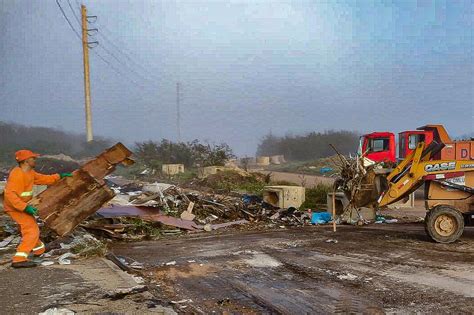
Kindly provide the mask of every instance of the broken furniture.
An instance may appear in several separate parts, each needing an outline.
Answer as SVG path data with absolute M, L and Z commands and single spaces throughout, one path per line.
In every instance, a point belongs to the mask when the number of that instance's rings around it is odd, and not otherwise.
M 87 217 L 94 213 L 104 204 L 110 200 L 115 196 L 114 192 L 105 184 L 104 177 L 114 171 L 117 164 L 131 165 L 134 162 L 128 158 L 133 154 L 123 144 L 118 143 L 107 150 L 75 171 L 72 177 L 64 178 L 41 193 L 32 199 L 30 203 L 38 209 L 39 215 L 48 227 L 60 236 L 64 236 L 70 232 Z

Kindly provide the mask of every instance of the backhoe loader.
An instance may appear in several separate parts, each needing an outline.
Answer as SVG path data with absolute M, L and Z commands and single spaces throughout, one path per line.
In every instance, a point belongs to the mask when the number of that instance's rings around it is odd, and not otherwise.
M 426 146 L 424 142 L 420 142 L 414 151 L 409 154 L 389 175 L 383 176 L 378 184 L 378 189 L 381 193 L 375 205 L 379 207 L 386 206 L 405 198 L 424 184 L 425 188 L 425 205 L 427 212 L 425 219 L 425 229 L 427 233 L 434 241 L 442 243 L 450 243 L 455 241 L 462 235 L 465 223 L 471 224 L 474 216 L 474 160 L 432 160 L 442 149 L 445 145 L 433 142 Z

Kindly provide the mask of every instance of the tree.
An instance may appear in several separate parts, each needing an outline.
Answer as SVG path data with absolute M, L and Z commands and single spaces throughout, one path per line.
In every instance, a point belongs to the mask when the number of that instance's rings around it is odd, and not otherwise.
M 312 132 L 302 135 L 294 135 L 288 134 L 282 137 L 277 137 L 271 134 L 265 136 L 258 146 L 257 155 L 267 156 L 283 154 L 287 160 L 302 161 L 331 156 L 336 154 L 328 144 L 333 144 L 342 154 L 347 154 L 356 152 L 359 136 L 356 132 L 346 131 L 326 131 L 322 133 Z

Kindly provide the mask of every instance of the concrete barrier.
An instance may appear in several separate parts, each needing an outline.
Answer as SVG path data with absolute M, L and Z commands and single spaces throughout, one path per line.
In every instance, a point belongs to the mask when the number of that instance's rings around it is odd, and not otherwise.
M 270 165 L 270 157 L 266 156 L 260 156 L 256 158 L 256 164 L 262 166 L 266 166 Z
M 167 175 L 172 176 L 180 173 L 184 173 L 184 165 L 182 164 L 163 164 L 162 167 L 162 172 Z
M 298 208 L 302 205 L 305 200 L 305 188 L 300 186 L 282 186 L 265 186 L 263 193 L 263 200 L 268 203 L 275 207 L 282 208 L 289 208 L 291 207 Z

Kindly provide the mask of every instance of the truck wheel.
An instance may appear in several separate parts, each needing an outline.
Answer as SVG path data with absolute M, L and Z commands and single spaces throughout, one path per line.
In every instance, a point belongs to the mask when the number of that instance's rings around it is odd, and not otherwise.
M 464 218 L 460 211 L 450 206 L 441 205 L 434 208 L 428 212 L 425 218 L 425 229 L 430 237 L 435 241 L 441 243 L 451 243 L 457 240 L 462 235 L 464 228 Z

